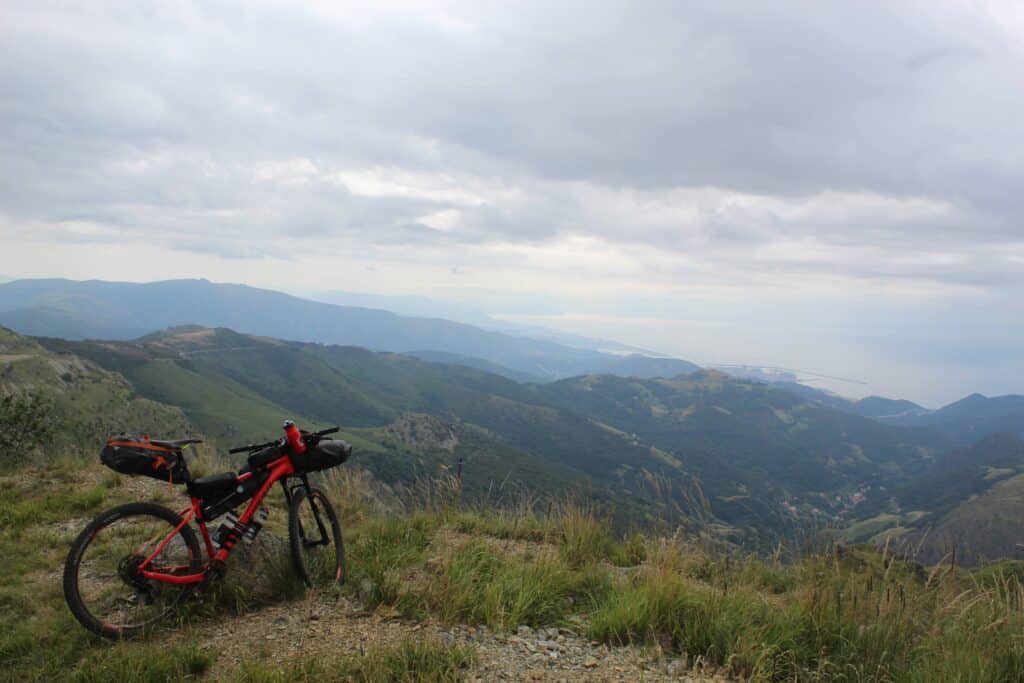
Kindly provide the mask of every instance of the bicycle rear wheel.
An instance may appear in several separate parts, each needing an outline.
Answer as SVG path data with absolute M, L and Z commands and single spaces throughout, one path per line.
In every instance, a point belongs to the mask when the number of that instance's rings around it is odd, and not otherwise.
M 345 557 L 340 524 L 333 507 L 322 490 L 313 487 L 308 494 L 305 488 L 300 487 L 293 494 L 289 511 L 289 539 L 292 558 L 297 574 L 310 587 L 344 583 L 346 579 Z
M 190 587 L 145 579 L 138 574 L 137 568 L 181 522 L 182 518 L 170 509 L 150 503 L 130 503 L 104 512 L 86 527 L 73 543 L 65 563 L 63 584 L 66 601 L 75 617 L 89 630 L 115 640 L 135 636 L 172 614 Z M 201 566 L 201 551 L 195 532 L 187 525 L 174 535 L 149 566 L 155 571 L 172 574 L 197 573 Z

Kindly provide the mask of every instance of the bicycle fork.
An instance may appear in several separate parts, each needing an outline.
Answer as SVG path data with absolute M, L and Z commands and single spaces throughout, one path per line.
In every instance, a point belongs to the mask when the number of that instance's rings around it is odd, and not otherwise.
M 306 535 L 306 531 L 302 523 L 301 517 L 298 520 L 298 527 L 301 541 L 305 547 L 311 547 L 319 545 L 330 545 L 330 540 L 318 507 L 313 496 L 313 490 L 308 480 L 308 475 L 304 473 L 299 476 L 306 493 L 306 497 L 310 504 L 319 534 L 319 540 L 315 541 L 308 541 Z M 289 509 L 291 509 L 291 503 L 293 492 L 298 486 L 294 487 L 290 491 L 285 485 L 283 480 L 281 485 L 284 489 Z

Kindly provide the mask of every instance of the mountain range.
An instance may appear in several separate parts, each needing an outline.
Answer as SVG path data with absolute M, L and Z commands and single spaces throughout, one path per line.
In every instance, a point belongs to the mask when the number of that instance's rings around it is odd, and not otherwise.
M 308 301 L 272 291 L 192 280 L 137 284 L 43 280 L 0 284 L 0 319 L 37 338 L 5 330 L 0 335 L 0 391 L 42 388 L 53 395 L 68 427 L 53 448 L 95 445 L 109 430 L 144 430 L 168 436 L 189 431 L 204 434 L 218 449 L 265 437 L 285 416 L 315 427 L 340 422 L 367 467 L 392 486 L 410 486 L 464 462 L 466 494 L 488 499 L 580 495 L 605 509 L 622 529 L 677 525 L 720 541 L 762 551 L 824 529 L 848 542 L 895 540 L 901 551 L 936 560 L 955 546 L 967 561 L 1015 555 L 1024 525 L 1003 517 L 1024 495 L 1024 396 L 971 396 L 934 411 L 905 400 L 876 397 L 852 400 L 799 383 L 793 377 L 741 378 L 674 359 L 610 353 L 438 319 L 401 316 L 385 311 Z M 967 532 L 973 526 L 992 530 L 982 538 Z
M 452 355 L 447 358 L 479 359 L 489 363 L 489 369 L 514 378 L 544 381 L 593 372 L 633 374 L 646 377 L 692 372 L 699 367 L 685 360 L 633 353 L 626 355 L 595 350 L 593 340 L 578 339 L 589 348 L 524 335 L 500 332 L 438 318 L 402 316 L 380 309 L 336 305 L 303 299 L 283 293 L 236 284 L 218 284 L 203 280 L 176 280 L 140 284 L 115 282 L 46 279 L 16 281 L 0 285 L 0 323 L 23 334 L 71 339 L 134 339 L 164 328 L 187 324 L 229 328 L 242 332 L 300 341 L 361 346 L 372 350 L 398 352 L 439 352 Z
M 886 529 L 911 538 L 925 523 L 940 524 L 989 489 L 1016 475 L 1017 435 L 990 436 L 964 455 L 951 437 L 930 428 L 892 425 L 820 402 L 770 384 L 735 379 L 714 370 L 656 379 L 591 374 L 543 384 L 524 384 L 480 369 L 354 347 L 297 342 L 241 334 L 230 330 L 187 326 L 160 331 L 134 341 L 74 341 L 46 338 L 30 341 L 55 359 L 71 359 L 125 380 L 137 397 L 181 411 L 194 428 L 224 446 L 262 438 L 286 415 L 311 426 L 340 422 L 361 456 L 358 460 L 390 485 L 408 486 L 464 460 L 468 495 L 489 495 L 496 490 L 548 496 L 576 491 L 612 512 L 621 528 L 682 525 L 694 532 L 753 549 L 766 549 L 816 528 L 836 528 L 852 540 L 871 540 Z M 946 496 L 930 498 L 921 494 L 941 479 Z M 985 550 L 989 553 L 1012 550 L 1005 535 Z M 958 469 L 970 466 L 970 478 Z

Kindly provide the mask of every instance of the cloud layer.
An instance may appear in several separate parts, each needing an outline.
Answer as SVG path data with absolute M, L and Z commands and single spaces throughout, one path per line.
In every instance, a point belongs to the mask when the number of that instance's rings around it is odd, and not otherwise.
M 772 290 L 799 297 L 830 291 L 874 297 L 1002 296 L 1024 285 L 1024 16 L 1010 3 L 959 2 L 767 3 L 747 2 L 372 3 L 374 7 L 270 2 L 77 6 L 6 3 L 0 16 L 0 249 L 25 257 L 0 269 L 13 274 L 52 274 L 23 260 L 79 245 L 73 267 L 102 277 L 98 254 L 159 252 L 182 273 L 189 258 L 260 285 L 294 281 L 319 290 L 308 255 L 334 253 L 359 266 L 374 288 L 397 291 L 462 289 L 565 294 L 567 308 L 593 308 L 592 294 L 627 291 L 671 301 L 685 295 L 721 299 Z

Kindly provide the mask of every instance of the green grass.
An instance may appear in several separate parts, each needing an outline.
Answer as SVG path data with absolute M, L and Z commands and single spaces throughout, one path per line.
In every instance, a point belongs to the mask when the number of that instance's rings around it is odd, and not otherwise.
M 552 554 L 534 557 L 527 561 L 517 560 L 501 553 L 485 542 L 474 541 L 451 549 L 440 573 L 425 580 L 421 586 L 411 588 L 403 594 L 400 604 L 404 611 L 413 615 L 433 615 L 447 622 L 483 623 L 495 629 L 509 629 L 521 624 L 537 626 L 558 621 L 568 612 L 573 582 L 567 567 L 561 560 Z
M 213 656 L 192 645 L 166 647 L 159 644 L 148 644 L 139 646 L 133 645 L 112 646 L 96 650 L 83 659 L 71 673 L 70 680 L 76 683 L 105 683 L 109 681 L 132 681 L 142 683 L 167 683 L 196 678 L 207 670 L 213 662 Z
M 64 521 L 89 513 L 98 511 L 106 496 L 107 488 L 104 484 L 100 483 L 83 490 L 69 490 L 43 486 L 28 490 L 13 488 L 0 489 L 0 524 L 5 534 L 19 534 L 29 526 L 43 523 Z
M 465 671 L 476 661 L 476 653 L 471 647 L 459 645 L 447 645 L 434 640 L 420 640 L 406 639 L 397 644 L 369 648 L 364 654 L 330 659 L 326 661 L 312 659 L 283 668 L 251 663 L 244 664 L 235 679 L 236 683 L 311 683 L 323 681 L 350 681 L 354 683 L 454 683 L 465 678 Z
M 615 545 L 613 541 L 609 521 L 598 518 L 592 510 L 576 505 L 569 505 L 561 510 L 557 518 L 561 554 L 572 567 L 581 567 L 590 563 L 607 559 L 612 556 Z
M 988 681 L 1020 680 L 1024 673 L 1024 612 L 1024 588 L 1012 574 L 979 583 L 969 573 L 925 576 L 914 565 L 862 550 L 839 557 L 810 557 L 786 567 L 774 567 L 760 560 L 730 563 L 709 559 L 693 564 L 682 558 L 643 567 L 622 589 L 610 592 L 589 617 L 588 635 L 611 644 L 656 643 L 672 651 L 700 657 L 749 680 L 955 680 Z
M 416 514 L 409 516 L 388 515 L 370 520 L 356 530 L 348 546 L 349 583 L 363 594 L 363 599 L 372 607 L 382 603 L 393 604 L 398 600 L 402 588 L 401 569 L 424 560 L 427 548 L 439 523 L 438 518 L 424 514 Z
M 507 540 L 512 539 L 542 542 L 549 538 L 551 531 L 551 525 L 531 510 L 527 509 L 510 513 L 502 510 L 485 512 L 461 511 L 453 515 L 450 522 L 454 529 L 465 534 L 484 536 Z
M 1024 681 L 1024 562 L 1005 562 L 970 571 L 944 565 L 928 569 L 861 545 L 784 562 L 760 557 L 717 553 L 676 538 L 613 535 L 607 521 L 571 504 L 537 512 L 528 505 L 505 511 L 460 510 L 447 503 L 399 514 L 340 496 L 372 481 L 327 482 L 344 515 L 350 582 L 343 590 L 369 607 L 392 605 L 405 616 L 451 623 L 484 624 L 495 630 L 512 630 L 520 625 L 573 627 L 588 637 L 614 645 L 634 643 L 709 662 L 736 678 L 762 681 Z M 161 629 L 148 642 L 111 644 L 90 635 L 75 622 L 65 607 L 58 574 L 75 528 L 62 522 L 86 518 L 133 495 L 124 480 L 64 463 L 0 479 L 0 549 L 6 579 L 0 587 L 0 680 L 179 680 L 201 676 L 213 654 L 167 641 Z M 281 669 L 257 661 L 227 675 L 246 681 L 395 680 L 459 680 L 473 660 L 473 652 L 428 641 L 407 641 L 397 646 L 370 650 L 361 656 L 311 661 Z M 186 628 L 185 639 L 199 637 L 212 620 L 307 594 L 294 578 L 286 552 L 257 560 L 267 581 L 257 594 L 247 583 L 243 563 L 234 558 L 227 579 L 239 581 L 236 591 L 220 595 L 169 628 Z M 281 536 L 284 512 L 274 497 L 268 532 Z

